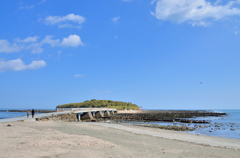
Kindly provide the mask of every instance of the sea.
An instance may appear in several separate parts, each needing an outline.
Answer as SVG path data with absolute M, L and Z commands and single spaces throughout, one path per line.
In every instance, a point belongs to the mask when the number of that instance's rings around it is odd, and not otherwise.
M 182 126 L 195 127 L 195 126 L 199 127 L 196 130 L 192 131 L 182 131 L 184 132 L 202 135 L 206 135 L 211 136 L 228 138 L 240 140 L 240 109 L 236 109 L 218 110 L 217 109 L 209 110 L 199 109 L 199 111 L 207 111 L 214 112 L 225 113 L 229 114 L 227 116 L 217 117 L 201 117 L 189 118 L 192 120 L 205 120 L 209 122 L 209 123 L 204 124 L 194 123 L 175 123 L 177 122 L 172 123 L 159 121 L 151 122 L 141 122 L 129 121 L 124 123 L 128 123 L 136 124 L 142 125 L 147 124 L 166 125 L 164 126 L 170 125 L 175 126 L 173 125 Z M 152 109 L 147 109 L 150 110 Z
M 239 139 L 240 141 L 240 109 L 231 109 L 225 110 L 227 109 L 221 110 L 214 109 L 212 110 L 207 110 L 205 111 L 218 112 L 225 113 L 229 114 L 227 116 L 219 117 L 198 117 L 192 118 L 190 119 L 201 120 L 206 120 L 210 122 L 210 123 L 205 124 L 201 124 L 191 123 L 192 124 L 186 123 L 188 124 L 181 123 L 177 123 L 178 126 L 187 126 L 192 127 L 196 126 L 200 127 L 193 131 L 186 131 L 189 133 L 212 136 L 229 138 L 234 139 Z M 17 117 L 26 115 L 26 112 L 8 112 L 7 109 L 0 109 L 0 119 Z M 143 124 L 147 124 L 168 125 L 173 125 L 173 123 L 157 121 L 155 122 L 131 122 L 134 123 Z M 46 109 L 49 110 L 53 110 L 51 109 Z M 205 109 L 201 109 L 199 110 L 203 110 Z
M 30 115 L 32 110 L 32 109 L 12 109 L 0 108 L 0 119 L 11 118 L 16 117 L 25 116 L 28 114 L 25 112 L 9 112 L 9 110 L 30 110 Z M 33 109 L 35 110 L 56 110 L 54 109 Z M 35 112 L 35 114 L 38 114 L 38 112 Z

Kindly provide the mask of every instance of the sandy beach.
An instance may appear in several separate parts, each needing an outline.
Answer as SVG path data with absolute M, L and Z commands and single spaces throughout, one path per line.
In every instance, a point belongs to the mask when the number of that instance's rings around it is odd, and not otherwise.
M 143 127 L 105 123 L 91 123 L 69 122 L 55 122 L 51 121 L 45 122 L 29 121 L 31 122 L 16 122 L 0 123 L 0 131 L 1 135 L 0 140 L 0 157 L 3 158 L 28 157 L 49 158 L 81 157 L 82 158 L 113 158 L 117 157 L 130 158 L 191 158 L 215 157 L 222 158 L 228 157 L 235 158 L 239 158 L 240 152 L 240 140 L 222 138 L 199 135 L 191 134 L 182 132 L 172 131 Z

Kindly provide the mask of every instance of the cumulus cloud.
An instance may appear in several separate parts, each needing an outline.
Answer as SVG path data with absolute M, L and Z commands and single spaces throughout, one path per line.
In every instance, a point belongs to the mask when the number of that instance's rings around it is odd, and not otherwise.
M 27 48 L 33 50 L 30 52 L 36 54 L 41 53 L 43 52 L 43 48 L 41 47 L 45 44 L 48 44 L 52 46 L 53 47 L 60 47 L 58 46 L 67 47 L 78 47 L 79 45 L 84 46 L 83 42 L 81 40 L 80 36 L 73 34 L 75 35 L 69 35 L 69 36 L 65 38 L 64 37 L 62 41 L 61 41 L 58 39 L 53 39 L 53 36 L 48 35 L 42 40 L 38 43 L 35 43 L 28 46 Z
M 22 43 L 36 42 L 39 37 L 37 36 L 33 36 L 35 37 L 28 37 L 22 40 L 18 38 L 14 40 L 17 42 Z
M 57 46 L 58 44 L 59 46 L 59 39 L 54 39 L 56 40 L 52 39 L 52 36 L 51 35 L 47 35 L 40 43 L 40 45 L 47 44 L 49 44 L 53 47 Z
M 120 16 L 112 18 L 112 20 L 114 23 L 118 23 L 118 21 L 120 18 Z
M 157 19 L 162 20 L 170 21 L 179 23 L 188 22 L 192 25 L 195 26 L 208 26 L 211 22 L 213 20 L 220 20 L 229 17 L 229 16 L 240 15 L 240 9 L 235 7 L 234 6 L 234 5 L 236 1 L 232 1 L 228 3 L 225 5 L 219 5 L 220 1 L 216 1 L 214 4 L 206 0 L 157 0 L 156 5 L 155 12 L 151 12 L 151 14 L 155 16 Z M 153 4 L 156 1 L 152 1 Z
M 15 52 L 19 52 L 22 48 L 22 46 L 17 45 L 19 44 L 13 43 L 15 44 L 10 44 L 10 42 L 6 40 L 0 40 L 0 53 L 3 52 L 8 53 Z
M 61 24 L 57 26 L 60 28 L 76 28 L 81 29 L 83 27 L 80 25 L 66 24 Z
M 44 49 L 41 47 L 45 44 L 48 44 L 52 46 L 53 47 L 59 46 L 60 40 L 58 39 L 53 39 L 53 36 L 49 35 L 47 35 L 44 39 L 37 43 L 34 43 L 30 45 L 26 46 L 26 49 L 30 49 L 32 51 L 30 52 L 34 54 L 38 54 L 42 53 Z
M 81 40 L 80 36 L 73 34 L 75 35 L 70 35 L 69 37 L 65 38 L 64 37 L 61 43 L 62 46 L 76 47 L 80 45 L 83 46 L 84 46 L 83 42 Z
M 22 40 L 18 38 L 19 39 L 15 39 L 15 42 L 18 42 L 12 44 L 6 40 L 0 40 L 0 53 L 3 52 L 7 53 L 14 52 L 18 52 L 22 50 L 31 50 L 31 53 L 36 54 L 42 53 L 44 49 L 42 48 L 44 44 L 45 45 L 50 45 L 53 47 L 78 47 L 79 45 L 84 46 L 84 44 L 81 40 L 80 36 L 73 34 L 74 35 L 70 35 L 62 40 L 62 41 L 59 39 L 53 39 L 53 36 L 49 35 L 48 35 L 43 39 L 41 41 L 37 42 L 38 36 L 30 37 L 28 37 Z
M 45 66 L 46 66 L 46 62 L 42 60 L 34 61 L 28 65 L 25 65 L 23 61 L 20 59 L 18 59 L 6 61 L 0 59 L 0 71 L 1 73 L 7 71 L 17 71 L 32 70 L 41 68 Z
M 58 27 L 61 28 L 69 27 L 72 28 L 81 28 L 81 24 L 85 22 L 86 20 L 86 18 L 82 16 L 73 14 L 69 14 L 65 16 L 47 16 L 49 17 L 45 18 L 45 22 L 48 24 L 55 25 L 53 24 L 58 24 Z

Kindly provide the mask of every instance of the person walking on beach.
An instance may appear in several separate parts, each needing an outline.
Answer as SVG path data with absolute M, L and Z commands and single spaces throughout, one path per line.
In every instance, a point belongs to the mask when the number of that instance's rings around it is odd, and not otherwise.
M 34 118 L 34 117 L 35 112 L 33 108 L 32 110 L 32 118 Z
M 27 119 L 29 116 L 30 112 L 31 111 L 27 110 Z

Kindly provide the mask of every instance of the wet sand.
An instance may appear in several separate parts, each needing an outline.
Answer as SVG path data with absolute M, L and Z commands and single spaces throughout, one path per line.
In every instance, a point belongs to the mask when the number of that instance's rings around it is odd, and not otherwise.
M 0 140 L 0 157 L 8 158 L 23 157 L 54 158 L 76 157 L 87 158 L 99 157 L 100 158 L 112 158 L 116 157 L 131 158 L 181 158 L 224 157 L 238 158 L 240 154 L 240 140 L 229 139 L 191 134 L 187 133 L 142 127 L 116 124 L 100 123 L 59 122 L 39 122 L 33 121 L 31 122 L 16 122 L 0 123 L 0 131 L 1 135 Z M 9 124 L 12 126 L 7 126 Z

